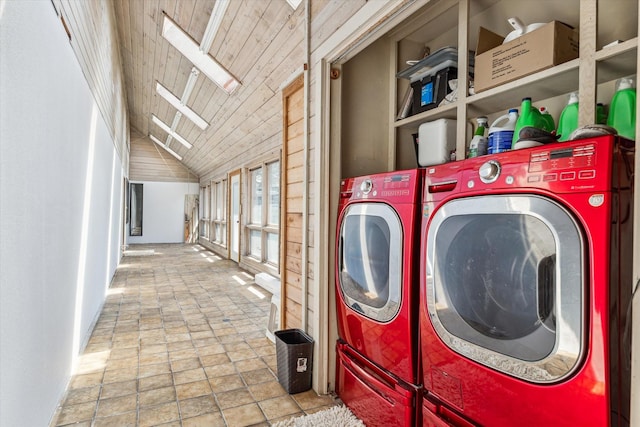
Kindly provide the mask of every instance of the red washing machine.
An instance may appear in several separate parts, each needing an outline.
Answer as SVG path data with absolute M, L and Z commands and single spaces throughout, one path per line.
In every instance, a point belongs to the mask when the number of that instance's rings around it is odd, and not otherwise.
M 339 207 L 336 246 L 336 300 L 338 328 L 336 390 L 341 399 L 368 425 L 401 426 L 415 425 L 419 415 L 420 381 L 418 372 L 419 234 L 421 187 L 424 169 L 415 169 L 342 180 Z
M 486 156 L 426 169 L 423 209 L 420 320 L 423 381 L 422 426 L 458 426 L 629 426 L 630 386 L 630 353 L 634 143 L 610 135 Z

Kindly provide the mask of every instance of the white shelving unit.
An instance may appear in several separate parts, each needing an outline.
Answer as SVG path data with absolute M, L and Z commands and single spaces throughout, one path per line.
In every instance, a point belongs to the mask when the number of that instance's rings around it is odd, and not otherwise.
M 632 0 L 497 0 L 433 0 L 422 2 L 422 6 L 376 42 L 342 64 L 347 74 L 350 68 L 367 71 L 366 80 L 388 81 L 388 92 L 376 84 L 369 93 L 363 91 L 364 85 L 359 85 L 357 93 L 351 93 L 349 85 L 342 84 L 342 96 L 351 99 L 372 99 L 372 105 L 364 103 L 360 106 L 365 112 L 353 111 L 353 101 L 348 107 L 344 104 L 340 126 L 350 137 L 341 139 L 342 150 L 350 153 L 350 157 L 343 160 L 343 177 L 350 174 L 349 162 L 366 160 L 366 155 L 359 159 L 359 148 L 366 144 L 377 153 L 388 152 L 389 156 L 386 162 L 378 162 L 370 173 L 416 167 L 412 135 L 423 122 L 445 118 L 457 120 L 457 159 L 463 159 L 469 141 L 468 124 L 475 123 L 475 118 L 482 115 L 489 116 L 489 123 L 509 109 L 519 107 L 523 97 L 531 97 L 535 106 L 545 106 L 557 120 L 570 92 L 580 91 L 580 124 L 594 123 L 596 101 L 608 105 L 613 94 L 615 80 L 621 77 L 637 75 L 638 39 L 638 0 Z M 470 58 L 461 52 L 475 51 L 479 26 L 504 35 L 512 30 L 506 19 L 518 15 L 525 23 L 561 21 L 575 27 L 580 33 L 580 57 L 576 59 L 479 93 L 471 95 L 459 90 L 457 102 L 397 120 L 396 115 L 409 83 L 408 79 L 396 79 L 396 73 L 408 67 L 405 61 L 419 59 L 426 46 L 433 52 L 442 47 L 453 46 L 458 49 L 458 67 L 459 87 L 467 85 L 465 70 Z M 365 141 L 359 139 L 360 128 L 370 132 Z M 611 47 L 602 48 L 614 40 L 621 41 Z M 370 66 L 372 58 L 380 58 L 379 63 Z M 385 107 L 379 104 L 387 99 L 390 104 Z M 379 64 L 389 64 L 388 70 Z

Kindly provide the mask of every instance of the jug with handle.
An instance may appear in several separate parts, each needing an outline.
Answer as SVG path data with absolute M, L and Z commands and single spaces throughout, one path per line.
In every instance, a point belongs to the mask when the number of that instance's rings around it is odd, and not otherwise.
M 636 90 L 632 79 L 628 78 L 621 78 L 616 83 L 616 91 L 611 101 L 607 125 L 616 129 L 619 135 L 623 136 L 629 139 L 635 140 L 636 114 Z
M 508 113 L 496 119 L 489 128 L 488 149 L 488 154 L 494 154 L 509 150 L 511 149 L 514 130 L 518 117 L 518 109 L 510 109 Z
M 515 144 L 518 140 L 520 130 L 524 127 L 533 127 L 550 132 L 555 131 L 554 127 L 550 125 L 550 122 L 546 120 L 537 108 L 532 105 L 531 98 L 527 97 L 522 100 L 520 113 L 514 131 L 512 144 Z

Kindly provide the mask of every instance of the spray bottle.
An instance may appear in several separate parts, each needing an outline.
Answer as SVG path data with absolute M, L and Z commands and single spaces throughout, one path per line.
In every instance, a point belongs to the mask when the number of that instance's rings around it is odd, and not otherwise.
M 488 121 L 487 117 L 483 116 L 477 118 L 477 127 L 469 146 L 469 158 L 485 155 L 487 154 L 488 144 L 488 139 L 485 135 L 486 130 L 488 126 Z

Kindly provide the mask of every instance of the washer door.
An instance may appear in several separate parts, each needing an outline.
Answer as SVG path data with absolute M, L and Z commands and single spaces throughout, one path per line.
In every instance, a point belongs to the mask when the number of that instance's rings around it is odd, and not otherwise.
M 372 319 L 382 322 L 391 321 L 399 311 L 400 299 L 402 247 L 402 229 L 398 215 L 390 206 L 380 203 L 359 203 L 348 206 L 342 219 L 339 238 L 339 286 L 343 299 L 350 308 Z
M 427 234 L 427 301 L 430 317 L 435 330 L 445 344 L 455 351 L 481 364 L 526 380 L 543 383 L 556 381 L 570 374 L 576 367 L 583 348 L 584 263 L 582 234 L 578 225 L 570 213 L 555 202 L 536 196 L 486 196 L 455 200 L 447 203 L 433 215 Z

